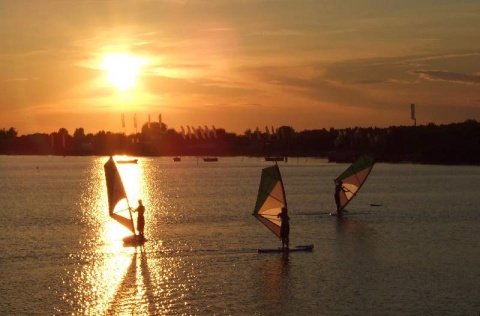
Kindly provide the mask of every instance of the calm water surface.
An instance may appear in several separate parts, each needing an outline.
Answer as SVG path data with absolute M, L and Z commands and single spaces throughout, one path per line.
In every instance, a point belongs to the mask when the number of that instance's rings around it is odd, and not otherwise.
M 271 315 L 478 315 L 480 311 L 480 268 L 479 225 L 480 167 L 467 167 L 377 164 L 367 182 L 349 208 L 350 214 L 340 221 L 328 215 L 334 208 L 332 180 L 348 166 L 343 164 L 328 164 L 324 160 L 291 158 L 288 163 L 279 164 L 285 184 L 291 219 L 291 244 L 315 244 L 313 253 L 273 254 L 257 254 L 257 248 L 280 246 L 279 240 L 251 216 L 255 202 L 262 168 L 271 165 L 257 158 L 223 157 L 216 163 L 206 163 L 193 157 L 184 157 L 181 163 L 174 163 L 171 158 L 139 158 L 139 163 L 119 165 L 131 205 L 136 207 L 138 198 L 142 198 L 146 207 L 146 234 L 149 240 L 143 248 L 123 247 L 122 238 L 130 233 L 109 218 L 103 166 L 108 157 L 0 156 L 0 277 L 0 314 L 15 315 Z

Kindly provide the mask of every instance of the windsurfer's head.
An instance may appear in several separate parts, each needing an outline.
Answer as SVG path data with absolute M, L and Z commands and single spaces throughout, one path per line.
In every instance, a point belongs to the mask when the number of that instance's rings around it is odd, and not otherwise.
M 139 206 L 140 205 L 142 205 L 142 200 L 140 198 L 138 201 Z
M 286 213 L 288 211 L 286 207 L 283 207 L 282 210 L 282 212 Z

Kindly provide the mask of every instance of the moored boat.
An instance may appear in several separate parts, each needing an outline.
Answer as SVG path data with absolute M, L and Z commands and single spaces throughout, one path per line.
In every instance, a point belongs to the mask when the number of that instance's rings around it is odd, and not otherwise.
M 204 157 L 203 160 L 205 162 L 217 162 L 218 160 L 218 158 L 216 157 Z
M 138 159 L 131 159 L 129 160 L 118 160 L 117 163 L 120 164 L 136 164 L 138 161 Z

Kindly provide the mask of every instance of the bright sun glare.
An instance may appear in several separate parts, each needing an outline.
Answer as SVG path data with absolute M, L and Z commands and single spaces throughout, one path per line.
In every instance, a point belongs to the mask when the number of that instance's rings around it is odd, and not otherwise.
M 107 77 L 109 82 L 114 85 L 117 89 L 122 90 L 127 90 L 135 87 L 136 83 L 141 67 L 145 65 L 145 60 L 139 57 L 123 53 L 117 53 L 115 54 L 109 54 L 105 55 L 102 61 L 101 68 L 107 72 Z

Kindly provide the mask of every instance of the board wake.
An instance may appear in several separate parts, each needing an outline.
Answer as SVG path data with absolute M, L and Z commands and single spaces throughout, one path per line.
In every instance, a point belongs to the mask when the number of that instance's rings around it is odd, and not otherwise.
M 349 213 L 347 210 L 343 210 L 341 211 L 342 215 L 345 215 Z M 333 212 L 328 214 L 331 216 L 337 216 L 337 212 Z
M 123 237 L 123 242 L 125 246 L 139 246 L 144 244 L 147 240 L 146 238 L 141 239 L 139 236 L 132 235 L 124 238 Z
M 312 244 L 310 245 L 303 245 L 295 246 L 294 248 L 284 249 L 280 248 L 282 247 L 274 248 L 270 248 L 258 249 L 258 253 L 286 253 L 304 251 L 312 251 L 314 247 L 314 245 Z

